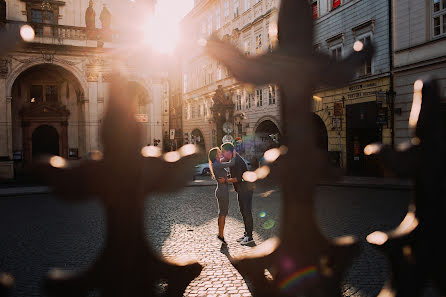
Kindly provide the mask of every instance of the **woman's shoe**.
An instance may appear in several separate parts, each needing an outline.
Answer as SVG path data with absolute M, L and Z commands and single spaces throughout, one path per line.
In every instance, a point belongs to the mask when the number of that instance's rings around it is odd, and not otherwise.
M 220 237 L 218 234 L 217 237 L 220 241 L 222 241 L 223 244 L 227 244 L 227 243 L 224 238 L 225 237 Z

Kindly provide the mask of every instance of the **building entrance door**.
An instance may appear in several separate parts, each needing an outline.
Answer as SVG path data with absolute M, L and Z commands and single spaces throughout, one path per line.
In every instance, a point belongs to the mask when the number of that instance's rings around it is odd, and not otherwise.
M 366 156 L 364 153 L 364 148 L 369 144 L 375 142 L 381 142 L 381 134 L 380 127 L 376 124 L 377 112 L 377 106 L 375 101 L 370 102 L 348 105 L 346 107 L 347 141 L 347 172 L 349 175 L 366 176 L 377 176 L 381 175 L 381 170 L 376 156 Z
M 35 129 L 32 135 L 32 153 L 33 159 L 38 156 L 47 154 L 52 155 L 60 155 L 59 146 L 59 136 L 57 131 L 54 127 L 47 125 L 42 125 Z

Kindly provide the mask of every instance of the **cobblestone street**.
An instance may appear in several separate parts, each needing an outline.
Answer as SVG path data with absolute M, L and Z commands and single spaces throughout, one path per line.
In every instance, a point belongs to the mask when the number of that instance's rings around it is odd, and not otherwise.
M 14 274 L 17 279 L 17 285 L 14 293 L 16 297 L 42 296 L 39 288 L 43 276 L 51 267 L 74 268 L 85 268 L 100 250 L 103 239 L 103 215 L 100 206 L 94 202 L 75 204 L 58 201 L 50 196 L 38 196 L 0 198 L 0 268 Z M 147 204 L 147 233 L 155 249 L 168 258 L 190 255 L 196 258 L 204 267 L 202 274 L 190 284 L 184 296 L 251 296 L 245 282 L 229 262 L 228 255 L 233 257 L 248 252 L 252 248 L 240 246 L 235 240 L 243 234 L 243 226 L 236 199 L 235 193 L 231 193 L 230 208 L 225 231 L 228 248 L 223 250 L 221 244 L 216 238 L 217 230 L 216 214 L 217 210 L 213 187 L 187 187 L 183 192 L 153 197 Z M 321 229 L 328 237 L 350 234 L 364 241 L 366 235 L 378 229 L 389 229 L 399 224 L 404 217 L 410 195 L 409 191 L 399 190 L 373 189 L 322 186 L 318 188 L 316 201 L 317 213 Z M 388 270 L 385 258 L 365 243 L 361 254 L 346 277 L 344 288 L 345 296 L 355 296 L 359 297 L 376 296 L 385 281 Z M 280 206 L 280 194 L 277 189 L 257 190 L 253 199 L 255 231 L 254 237 L 257 244 L 278 233 Z M 431 292 L 426 296 L 436 296 Z

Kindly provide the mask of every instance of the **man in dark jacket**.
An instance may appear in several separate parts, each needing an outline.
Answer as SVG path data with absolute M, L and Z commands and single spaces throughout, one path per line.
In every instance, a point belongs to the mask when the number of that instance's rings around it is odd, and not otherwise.
M 243 245 L 247 245 L 254 242 L 252 235 L 253 231 L 252 202 L 253 190 L 251 185 L 243 180 L 243 174 L 248 170 L 245 162 L 238 153 L 235 154 L 236 161 L 234 166 L 230 168 L 230 172 L 231 176 L 227 181 L 229 183 L 233 183 L 234 188 L 237 193 L 240 211 L 242 215 L 245 227 L 245 231 L 244 236 L 236 240 Z M 233 157 L 234 147 L 232 143 L 229 142 L 222 144 L 221 149 L 224 155 L 225 161 L 231 161 Z

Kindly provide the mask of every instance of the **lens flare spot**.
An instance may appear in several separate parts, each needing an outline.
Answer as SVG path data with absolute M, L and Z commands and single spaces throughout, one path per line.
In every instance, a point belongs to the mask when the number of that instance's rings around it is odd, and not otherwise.
M 266 178 L 269 174 L 270 172 L 270 168 L 267 166 L 263 166 L 255 170 L 255 173 L 257 177 L 257 179 L 262 179 Z
M 273 228 L 275 225 L 275 221 L 271 219 L 263 223 L 263 225 L 262 225 L 265 230 L 269 230 Z
M 256 181 L 257 179 L 257 174 L 255 172 L 249 171 L 245 171 L 247 172 L 243 173 L 243 177 L 242 175 L 244 181 L 250 182 L 252 183 Z
M 61 168 L 65 167 L 67 163 L 65 159 L 59 156 L 52 156 L 50 160 L 50 165 L 53 167 L 57 168 Z
M 170 152 L 166 153 L 163 157 L 166 162 L 170 162 L 171 163 L 176 162 L 181 159 L 181 156 L 179 152 L 173 151 L 175 152 Z
M 192 155 L 198 153 L 198 147 L 196 145 L 192 144 L 189 144 L 182 146 L 179 150 L 181 157 L 184 157 Z
M 278 25 L 275 23 L 271 23 L 268 28 L 268 32 L 270 37 L 270 39 L 277 39 L 278 33 Z
M 364 45 L 361 41 L 357 41 L 355 42 L 353 47 L 354 51 L 359 52 L 363 50 L 364 46 Z
M 387 242 L 388 238 L 388 235 L 385 233 L 380 231 L 376 231 L 368 235 L 366 239 L 369 243 L 377 245 L 382 245 Z
M 152 157 L 157 158 L 161 156 L 162 154 L 161 148 L 154 146 L 146 146 L 142 148 L 141 153 L 143 157 Z
M 264 157 L 266 162 L 269 163 L 275 162 L 279 157 L 281 154 L 280 149 L 276 148 L 274 148 L 269 150 L 264 153 Z
M 364 149 L 364 154 L 368 156 L 374 154 L 379 153 L 380 149 L 381 151 L 382 145 L 380 144 L 368 144 Z
M 404 141 L 397 145 L 397 151 L 403 152 L 404 151 L 408 150 L 411 146 L 411 142 L 407 141 Z
M 263 211 L 259 213 L 259 217 L 262 218 L 266 217 L 266 212 Z
M 29 25 L 25 25 L 20 28 L 20 35 L 23 40 L 27 42 L 29 42 L 33 41 L 35 37 L 35 33 L 34 29 L 30 26 Z

